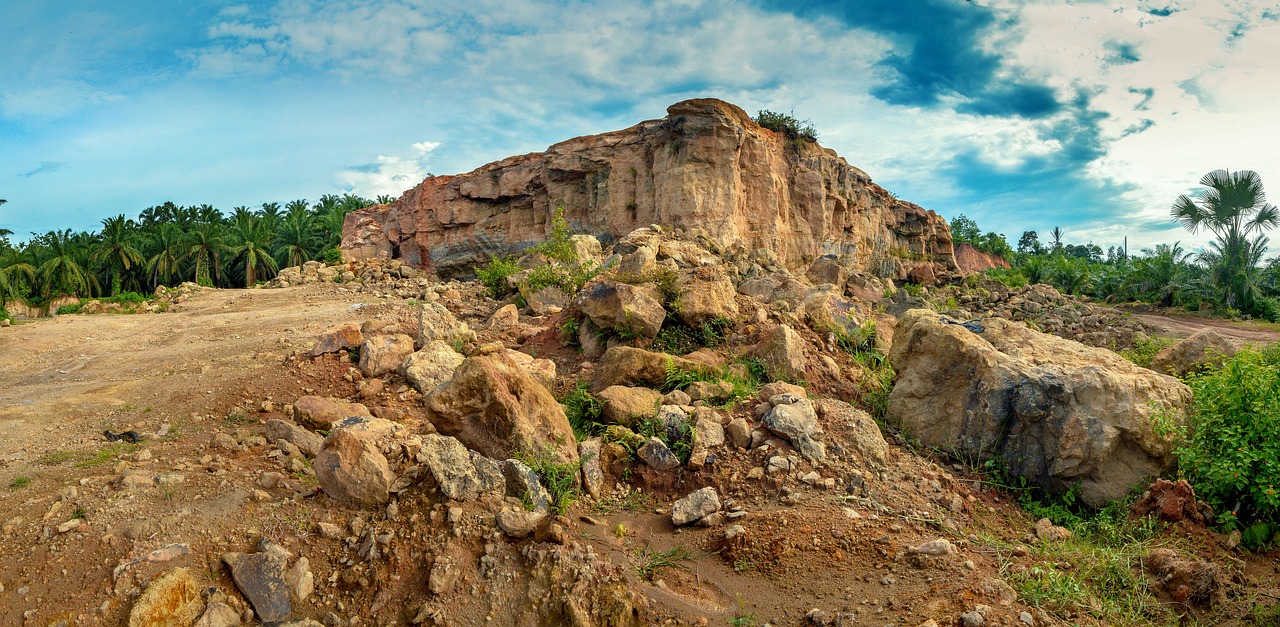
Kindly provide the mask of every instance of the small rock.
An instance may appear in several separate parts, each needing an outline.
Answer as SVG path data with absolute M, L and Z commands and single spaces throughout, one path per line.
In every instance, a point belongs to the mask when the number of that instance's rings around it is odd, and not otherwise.
M 310 596 L 314 589 L 314 576 L 309 565 L 309 560 L 305 557 L 300 557 L 291 568 L 286 571 L 284 575 L 285 582 L 289 589 L 291 601 L 295 605 L 300 604 Z
M 953 554 L 958 551 L 953 544 L 944 538 L 939 538 L 908 549 L 910 553 L 936 556 Z
M 429 576 L 429 588 L 431 592 L 437 595 L 443 594 L 452 589 L 459 577 L 460 572 L 449 557 L 445 556 L 437 558 L 431 569 Z
M 656 470 L 664 472 L 680 467 L 680 461 L 663 441 L 655 437 L 650 437 L 637 451 L 637 456 L 648 465 Z
M 962 627 L 982 627 L 986 621 L 983 615 L 976 611 L 971 611 L 961 615 L 960 620 Z
M 496 519 L 497 525 L 508 535 L 515 538 L 523 538 L 532 533 L 542 521 L 546 518 L 547 514 L 523 509 L 508 508 L 499 512 Z
M 671 514 L 672 523 L 677 527 L 693 523 L 704 517 L 720 510 L 721 502 L 714 488 L 709 486 L 693 492 L 673 504 Z

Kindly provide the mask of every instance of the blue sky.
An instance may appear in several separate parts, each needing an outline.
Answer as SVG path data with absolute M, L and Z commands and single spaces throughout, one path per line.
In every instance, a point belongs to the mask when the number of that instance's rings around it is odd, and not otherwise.
M 1176 239 L 1197 246 L 1205 238 L 1180 231 L 1167 217 L 1171 202 L 1214 168 L 1254 169 L 1280 194 L 1280 118 L 1280 2 L 1161 0 L 1083 2 L 974 0 L 747 1 L 687 0 L 560 2 L 493 0 L 286 0 L 248 3 L 211 0 L 0 2 L 7 40 L 0 50 L 0 199 L 0 225 L 20 235 L 57 228 L 98 229 L 104 216 L 136 213 L 163 201 L 231 207 L 350 191 L 363 195 L 398 194 L 431 173 L 460 173 L 509 155 L 538 151 L 569 137 L 608 131 L 662 116 L 669 104 L 690 97 L 720 97 L 745 108 L 790 111 L 815 123 L 823 142 L 898 195 L 950 218 L 962 213 L 1016 241 L 1022 230 L 1064 228 L 1069 242 L 1091 241 L 1106 248 L 1128 237 L 1131 250 Z

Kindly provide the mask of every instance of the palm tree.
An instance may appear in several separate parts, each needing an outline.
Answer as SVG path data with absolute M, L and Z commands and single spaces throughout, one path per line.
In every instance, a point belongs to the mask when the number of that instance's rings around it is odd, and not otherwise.
M 77 248 L 81 241 L 68 229 L 61 231 L 52 231 L 46 236 L 48 257 L 37 268 L 36 279 L 43 297 L 48 298 L 58 295 L 74 295 L 89 294 L 96 283 L 96 278 L 86 270 L 77 258 L 80 252 Z
M 193 260 L 196 284 L 204 286 L 213 286 L 221 277 L 221 254 L 231 249 L 225 242 L 220 222 L 203 222 L 187 233 L 183 258 Z
M 277 232 L 274 245 L 277 258 L 282 266 L 299 266 L 311 258 L 316 250 L 314 217 L 307 209 L 305 201 L 293 201 L 288 204 L 288 211 L 281 223 Z
M 1137 292 L 1162 306 L 1171 306 L 1181 283 L 1180 278 L 1192 253 L 1183 250 L 1178 241 L 1171 245 L 1161 244 L 1152 249 L 1142 249 L 1144 257 L 1134 262 L 1134 287 Z
M 178 226 L 172 223 L 163 223 L 151 233 L 151 239 L 148 247 L 152 254 L 147 260 L 146 265 L 147 274 L 155 285 L 168 285 L 172 283 L 175 275 L 179 273 L 182 254 L 182 233 Z
M 1061 251 L 1063 247 L 1062 239 L 1065 232 L 1059 227 L 1055 226 L 1050 233 L 1052 240 L 1051 251 L 1056 252 Z
M 19 298 L 23 288 L 35 283 L 35 267 L 27 261 L 25 254 L 17 248 L 7 248 L 0 252 L 0 310 L 4 309 L 8 301 Z
M 1247 312 L 1253 312 L 1256 296 L 1254 267 L 1266 249 L 1266 241 L 1261 232 L 1280 225 L 1280 209 L 1266 202 L 1265 192 L 1259 174 L 1249 170 L 1232 172 L 1222 169 L 1207 173 L 1200 181 L 1203 188 L 1177 198 L 1171 209 L 1172 217 L 1193 234 L 1202 228 L 1212 231 L 1218 240 L 1212 243 L 1214 250 L 1205 260 L 1212 263 L 1211 273 L 1225 305 Z
M 122 214 L 102 220 L 103 228 L 100 234 L 100 239 L 90 255 L 90 262 L 105 265 L 111 278 L 111 295 L 114 296 L 120 293 L 123 273 L 143 263 L 141 253 L 132 245 L 136 224 Z
M 277 269 L 276 261 L 268 251 L 269 232 L 263 219 L 252 214 L 235 215 L 232 235 L 237 244 L 231 249 L 234 254 L 233 264 L 243 264 L 246 289 L 252 287 L 259 278 L 259 267 L 267 271 L 261 274 L 274 273 Z

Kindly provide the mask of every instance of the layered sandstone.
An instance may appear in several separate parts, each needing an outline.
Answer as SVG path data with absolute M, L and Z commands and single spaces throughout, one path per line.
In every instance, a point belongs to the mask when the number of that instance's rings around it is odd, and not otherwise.
M 628 129 L 564 141 L 543 152 L 507 158 L 465 174 L 430 177 L 393 203 L 373 206 L 347 215 L 341 249 L 347 259 L 397 258 L 445 277 L 466 274 L 492 256 L 518 253 L 546 238 L 555 208 L 561 207 L 575 232 L 591 233 L 607 243 L 640 227 L 656 223 L 698 236 L 727 255 L 769 250 L 780 265 L 801 273 L 818 256 L 834 253 L 851 269 L 900 278 L 957 271 L 949 228 L 937 214 L 896 198 L 831 150 L 811 142 L 795 141 L 757 125 L 741 108 L 715 99 L 698 99 L 672 104 L 665 119 L 642 122 Z

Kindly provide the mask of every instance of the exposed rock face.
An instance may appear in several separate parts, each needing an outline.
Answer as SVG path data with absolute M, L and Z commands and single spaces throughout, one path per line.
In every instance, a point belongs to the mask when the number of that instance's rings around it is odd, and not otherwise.
M 546 238 L 555 208 L 562 205 L 573 230 L 593 234 L 606 243 L 645 225 L 659 224 L 701 235 L 716 248 L 744 253 L 768 248 L 782 266 L 801 273 L 820 255 L 833 254 L 849 259 L 853 269 L 904 278 L 923 267 L 931 274 L 956 271 L 949 228 L 939 216 L 916 205 L 898 200 L 832 151 L 813 143 L 793 144 L 782 135 L 760 127 L 739 107 L 714 99 L 696 99 L 673 104 L 664 119 L 643 122 L 625 130 L 577 138 L 551 146 L 546 152 L 510 157 L 462 175 L 430 177 L 392 204 L 371 206 L 347 215 L 341 247 L 346 259 L 396 258 L 446 277 L 467 273 L 491 256 L 517 253 Z
M 963 458 L 981 461 L 999 456 L 1012 472 L 1059 494 L 1079 483 L 1083 502 L 1095 506 L 1124 495 L 1135 484 L 1159 474 L 1172 460 L 1173 441 L 1156 434 L 1152 419 L 1158 411 L 1180 419 L 1191 399 L 1190 390 L 1178 380 L 1134 365 L 1110 351 L 1051 336 L 1002 319 L 985 320 L 981 335 L 947 322 L 935 312 L 917 309 L 905 313 L 895 330 L 890 360 L 899 377 L 889 399 L 889 417 L 928 446 L 936 446 Z
M 960 271 L 965 274 L 977 273 L 992 268 L 1009 268 L 1010 264 L 1004 258 L 981 251 L 968 242 L 954 244 L 955 261 Z

